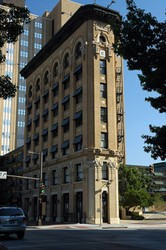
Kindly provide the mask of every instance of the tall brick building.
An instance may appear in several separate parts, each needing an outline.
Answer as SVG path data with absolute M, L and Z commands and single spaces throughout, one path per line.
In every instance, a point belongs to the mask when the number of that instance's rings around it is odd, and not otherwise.
M 45 186 L 45 192 L 42 196 L 42 219 L 46 221 L 63 222 L 73 221 L 91 223 L 119 223 L 118 188 L 118 164 L 125 161 L 124 104 L 123 95 L 123 70 L 122 59 L 114 54 L 112 46 L 114 35 L 111 29 L 111 22 L 119 18 L 119 13 L 115 11 L 94 4 L 90 5 L 83 5 L 65 0 L 61 0 L 47 17 L 52 19 L 54 34 L 52 38 L 43 48 L 27 65 L 21 72 L 22 76 L 26 78 L 27 83 L 26 104 L 25 139 L 24 152 L 25 159 L 24 168 L 24 175 L 32 177 L 39 177 L 42 173 L 42 181 Z M 28 212 L 30 220 L 35 220 L 38 216 L 38 181 L 26 180 L 23 183 L 23 207 Z

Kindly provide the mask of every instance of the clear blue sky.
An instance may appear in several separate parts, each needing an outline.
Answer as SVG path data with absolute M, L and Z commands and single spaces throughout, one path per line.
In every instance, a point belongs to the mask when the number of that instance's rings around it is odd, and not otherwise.
M 160 159 L 154 161 L 151 157 L 149 153 L 145 153 L 143 149 L 144 141 L 141 137 L 141 135 L 146 134 L 150 135 L 149 128 L 149 124 L 156 125 L 162 125 L 166 123 L 166 116 L 158 113 L 158 111 L 153 109 L 144 99 L 151 94 L 143 91 L 140 85 L 137 75 L 138 72 L 128 70 L 124 61 L 124 74 L 125 96 L 125 110 L 126 132 L 126 163 L 136 165 L 147 165 L 151 164 L 155 162 L 160 162 Z M 166 0 L 135 0 L 137 6 L 141 8 L 146 10 L 146 12 L 151 12 L 153 16 L 156 16 L 159 21 L 165 20 Z M 26 4 L 31 13 L 38 15 L 42 15 L 45 10 L 51 11 L 56 4 L 57 4 L 58 0 L 26 0 Z M 126 0 L 116 0 L 116 3 L 112 4 L 111 8 L 120 12 L 120 14 L 124 16 L 126 12 Z M 90 0 L 76 0 L 74 1 L 83 4 L 91 4 L 95 2 L 100 5 L 107 7 L 107 5 L 111 3 L 111 0 L 98 0 L 94 1 Z

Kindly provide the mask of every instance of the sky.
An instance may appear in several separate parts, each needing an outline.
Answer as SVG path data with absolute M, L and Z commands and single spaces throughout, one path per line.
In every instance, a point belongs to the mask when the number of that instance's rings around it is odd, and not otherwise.
M 146 135 L 150 135 L 149 124 L 160 126 L 166 123 L 166 118 L 165 114 L 159 114 L 159 112 L 151 107 L 149 103 L 145 102 L 145 98 L 152 94 L 142 90 L 137 76 L 138 72 L 134 71 L 128 71 L 126 63 L 124 60 L 124 87 L 125 105 L 125 109 L 126 151 L 126 164 L 137 165 L 149 165 L 154 163 L 161 162 L 159 157 L 156 161 L 151 157 L 150 153 L 145 153 L 143 147 L 145 146 L 144 141 L 141 136 L 144 134 Z M 166 0 L 135 0 L 136 6 L 143 9 L 147 12 L 151 12 L 159 21 L 165 20 L 166 4 Z M 60 0 L 26 0 L 26 5 L 31 13 L 41 16 L 46 10 L 51 11 Z M 115 0 L 115 3 L 112 4 L 110 8 L 117 11 L 124 17 L 126 13 L 126 0 Z M 102 6 L 107 7 L 111 2 L 111 0 L 75 0 L 73 1 L 82 4 L 91 4 L 95 3 Z

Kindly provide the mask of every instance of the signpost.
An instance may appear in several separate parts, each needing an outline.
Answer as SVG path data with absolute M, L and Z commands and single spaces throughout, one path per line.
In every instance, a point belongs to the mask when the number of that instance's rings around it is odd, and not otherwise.
M 7 172 L 5 171 L 0 171 L 0 179 L 7 179 Z
M 7 177 L 21 178 L 24 179 L 37 180 L 41 180 L 38 178 L 31 177 L 25 176 L 20 176 L 12 175 L 8 175 L 6 171 L 0 171 L 0 179 L 7 179 Z

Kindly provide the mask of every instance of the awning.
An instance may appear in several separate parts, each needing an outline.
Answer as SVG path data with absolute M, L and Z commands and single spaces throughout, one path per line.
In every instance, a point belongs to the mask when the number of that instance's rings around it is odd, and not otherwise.
M 27 109 L 31 109 L 32 107 L 32 103 L 30 103 L 29 105 L 28 103 Z
M 49 90 L 47 90 L 43 95 L 42 97 L 44 98 L 45 97 L 49 94 Z
M 40 101 L 40 97 L 37 97 L 34 102 L 35 104 L 39 102 Z
M 44 112 L 42 114 L 43 117 L 47 115 L 48 113 L 48 109 L 44 110 Z
M 61 104 L 64 104 L 69 101 L 70 97 L 69 94 L 67 97 L 66 95 L 63 99 Z
M 27 156 L 25 159 L 26 164 L 27 163 L 30 162 L 30 156 Z
M 73 95 L 73 97 L 74 97 L 82 93 L 82 87 L 80 87 L 77 89 L 76 90 Z
M 33 122 L 37 121 L 39 118 L 39 114 L 37 114 L 34 119 Z
M 78 112 L 77 111 L 74 115 L 74 119 L 73 117 L 74 120 L 81 118 L 79 117 L 82 117 L 82 110 Z
M 56 144 L 57 145 L 52 145 L 51 149 L 50 150 L 51 153 L 57 152 L 58 150 L 58 145 Z
M 58 129 L 58 123 L 52 125 L 51 132 L 52 132 Z
M 44 136 L 48 134 L 48 128 L 47 128 L 43 130 L 41 135 Z
M 46 156 L 48 153 L 48 149 L 44 149 L 43 152 L 43 156 Z
M 61 149 L 68 148 L 69 146 L 69 140 L 66 140 L 66 142 L 65 140 L 61 146 Z
M 53 84 L 52 91 L 59 87 L 59 86 L 58 82 L 57 82 Z
M 37 140 L 39 136 L 39 133 L 37 133 L 33 136 L 33 140 Z
M 69 122 L 69 117 L 64 119 L 63 120 L 61 124 L 61 126 L 64 126 L 68 124 Z
M 54 110 L 58 108 L 58 103 L 54 103 L 52 106 L 51 110 L 53 111 Z
M 32 122 L 32 119 L 28 120 L 28 121 L 26 126 L 30 126 Z
M 29 138 L 31 137 L 27 138 L 26 143 L 27 144 L 31 142 L 31 138 Z
M 70 74 L 68 74 L 63 78 L 62 83 L 63 85 L 69 78 L 70 80 Z
M 82 64 L 78 65 L 75 69 L 73 73 L 75 74 L 81 71 L 82 69 Z
M 32 158 L 34 159 L 32 160 L 37 160 L 39 156 L 39 155 L 34 153 Z
M 77 144 L 82 142 L 82 135 L 79 135 L 75 137 L 73 144 Z

